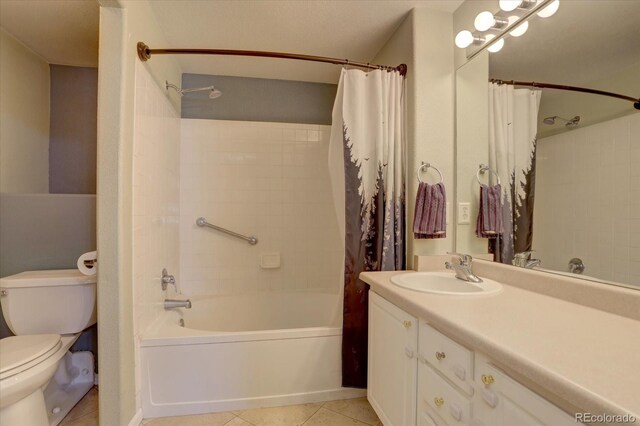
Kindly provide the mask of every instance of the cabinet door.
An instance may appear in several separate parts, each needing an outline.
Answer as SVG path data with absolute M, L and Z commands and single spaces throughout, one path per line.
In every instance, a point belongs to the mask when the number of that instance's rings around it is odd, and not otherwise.
M 368 386 L 367 395 L 369 401 L 385 426 L 416 426 L 416 391 L 417 369 L 417 319 L 371 291 L 369 297 L 368 368 Z

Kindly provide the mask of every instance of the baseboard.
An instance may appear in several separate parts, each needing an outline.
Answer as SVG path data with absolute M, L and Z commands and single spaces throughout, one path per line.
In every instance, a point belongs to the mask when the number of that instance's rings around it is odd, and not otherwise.
M 128 426 L 139 426 L 141 423 L 143 419 L 142 409 L 139 409 L 138 410 L 134 416 L 129 423 Z
M 164 417 L 171 416 L 189 415 L 216 412 L 220 412 L 290 405 L 295 405 L 309 403 L 316 403 L 334 400 L 356 398 L 366 396 L 366 389 L 344 388 L 338 388 L 324 391 L 263 397 L 228 400 L 191 402 L 164 404 L 153 404 L 148 401 L 143 402 L 144 410 L 144 418 Z

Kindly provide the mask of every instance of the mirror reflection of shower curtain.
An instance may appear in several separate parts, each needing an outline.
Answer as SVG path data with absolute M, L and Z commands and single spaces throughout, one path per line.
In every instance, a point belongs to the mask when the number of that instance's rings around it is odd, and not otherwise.
M 537 119 L 541 95 L 541 90 L 516 89 L 511 85 L 501 85 L 489 83 L 489 165 L 500 177 L 503 189 L 502 210 L 504 232 L 499 238 L 490 240 L 490 249 L 495 255 L 497 261 L 510 264 L 515 253 L 531 250 L 532 239 L 535 178 L 535 167 Z
M 343 69 L 341 75 L 333 111 L 331 137 L 329 149 L 329 164 L 334 200 L 345 243 L 342 357 L 342 382 L 345 387 L 366 387 L 367 371 L 368 285 L 357 277 L 364 271 L 400 270 L 405 268 L 405 239 L 404 125 L 404 79 L 398 72 L 347 70 Z

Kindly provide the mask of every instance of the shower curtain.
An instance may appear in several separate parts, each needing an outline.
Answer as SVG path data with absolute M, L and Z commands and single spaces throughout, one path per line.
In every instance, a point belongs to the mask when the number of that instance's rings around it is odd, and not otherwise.
M 345 241 L 342 365 L 342 380 L 345 387 L 366 387 L 367 371 L 368 286 L 357 277 L 363 271 L 400 270 L 405 268 L 404 213 L 405 209 L 404 156 L 404 78 L 397 72 L 377 70 L 370 72 L 343 69 L 341 75 L 333 111 L 329 156 L 333 194 L 341 228 Z
M 502 211 L 504 232 L 498 239 L 489 240 L 497 261 L 510 264 L 515 253 L 531 250 L 532 239 L 535 178 L 535 167 L 537 118 L 541 95 L 540 90 L 516 89 L 511 85 L 499 85 L 492 82 L 489 86 L 489 165 L 500 177 L 503 189 L 502 204 Z

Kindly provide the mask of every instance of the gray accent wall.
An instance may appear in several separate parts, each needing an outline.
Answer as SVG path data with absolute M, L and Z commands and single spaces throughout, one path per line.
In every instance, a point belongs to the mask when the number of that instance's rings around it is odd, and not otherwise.
M 49 156 L 49 192 L 65 194 L 96 194 L 97 110 L 97 82 L 98 72 L 97 68 L 91 68 L 57 65 L 51 64 L 50 69 L 50 133 Z
M 298 123 L 330 125 L 333 105 L 338 85 L 332 84 L 255 78 L 193 74 L 184 73 L 182 77 L 181 87 L 186 88 L 202 87 L 214 85 L 224 93 L 220 98 L 208 99 L 208 92 L 187 93 L 182 98 L 182 118 Z
M 29 270 L 58 269 L 76 268 L 77 258 L 81 253 L 96 250 L 96 195 L 41 194 L 20 194 L 0 193 L 0 278 Z M 7 327 L 3 317 L 0 317 L 0 337 L 5 337 L 11 334 Z

